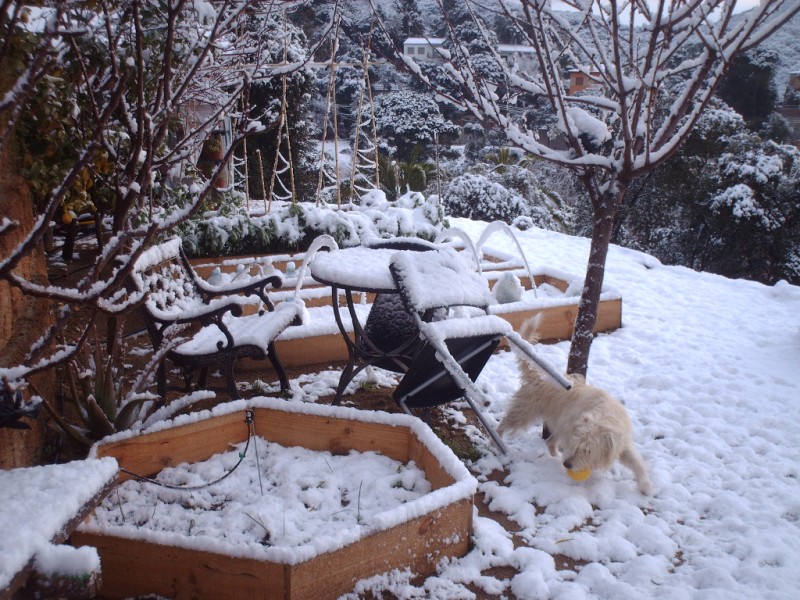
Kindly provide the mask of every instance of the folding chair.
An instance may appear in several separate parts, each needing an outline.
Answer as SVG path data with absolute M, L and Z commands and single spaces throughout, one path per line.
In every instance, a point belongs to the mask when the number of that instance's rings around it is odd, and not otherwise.
M 394 393 L 394 399 L 403 410 L 410 414 L 412 408 L 427 408 L 464 398 L 501 452 L 506 453 L 506 446 L 479 407 L 489 405 L 490 400 L 475 382 L 490 357 L 502 339 L 519 349 L 522 355 L 567 389 L 571 383 L 545 361 L 536 356 L 533 345 L 515 332 L 509 323 L 500 317 L 486 313 L 488 306 L 494 302 L 486 280 L 476 272 L 452 249 L 445 248 L 435 252 L 395 254 L 391 259 L 390 269 L 402 301 L 418 327 L 422 344 Z M 449 309 L 450 317 L 440 320 L 426 321 L 423 316 L 443 307 Z M 473 307 L 472 311 L 456 307 Z M 459 312 L 473 315 L 456 316 Z

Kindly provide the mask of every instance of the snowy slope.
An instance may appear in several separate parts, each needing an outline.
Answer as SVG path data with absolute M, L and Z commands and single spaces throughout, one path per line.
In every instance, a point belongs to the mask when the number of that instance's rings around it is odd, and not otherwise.
M 651 598 L 796 599 L 800 583 L 800 425 L 800 288 L 782 284 L 773 287 L 662 265 L 647 255 L 613 246 L 608 259 L 607 283 L 623 293 L 623 328 L 594 341 L 588 382 L 606 388 L 625 402 L 633 421 L 640 450 L 649 464 L 656 491 L 652 498 L 638 494 L 631 473 L 619 465 L 580 484 L 569 479 L 557 461 L 549 458 L 536 430 L 510 441 L 510 456 L 501 459 L 490 452 L 473 467 L 493 510 L 507 515 L 520 527 L 516 549 L 507 530 L 494 520 L 476 517 L 475 548 L 464 558 L 445 566 L 420 587 L 411 586 L 409 574 L 395 573 L 363 582 L 357 590 L 385 590 L 400 598 L 471 598 L 470 585 L 496 597 L 537 598 Z M 588 240 L 536 229 L 518 234 L 534 270 L 539 263 L 570 272 L 582 272 L 588 252 Z M 517 367 L 511 353 L 494 356 L 480 378 L 495 401 L 488 411 L 499 419 L 518 382 Z M 541 348 L 544 356 L 564 368 L 568 342 Z M 453 225 L 468 230 L 475 239 L 483 226 L 457 219 Z M 498 578 L 485 571 L 498 565 L 512 568 L 510 578 Z M 497 235 L 487 244 L 514 253 L 511 243 Z M 564 557 L 578 562 L 576 568 L 563 568 Z M 485 476 L 502 470 L 499 482 Z

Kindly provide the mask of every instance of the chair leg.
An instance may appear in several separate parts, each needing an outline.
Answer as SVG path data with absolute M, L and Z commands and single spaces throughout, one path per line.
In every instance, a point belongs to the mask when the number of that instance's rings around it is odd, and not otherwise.
M 162 360 L 159 365 L 157 369 L 156 380 L 157 378 L 157 391 L 162 403 L 166 405 L 167 395 L 166 366 L 165 362 L 166 361 Z
M 203 367 L 200 372 L 198 379 L 197 388 L 205 388 L 207 382 L 209 371 L 209 367 Z
M 332 405 L 339 405 L 343 394 L 347 386 L 354 376 L 354 361 L 349 361 L 342 373 L 336 392 Z
M 286 395 L 289 391 L 289 384 L 287 375 L 274 347 L 274 343 L 270 343 L 268 346 L 268 357 L 279 380 L 282 394 Z
M 227 385 L 227 390 L 230 396 L 231 400 L 237 400 L 239 397 L 235 377 L 235 360 L 228 360 L 222 367 L 225 374 Z
M 507 448 L 497 432 L 491 424 L 489 424 L 482 412 L 476 405 L 474 401 L 469 397 L 469 393 L 466 393 L 464 398 L 468 403 L 484 428 L 489 434 L 495 444 L 503 455 L 507 454 Z
M 193 382 L 194 372 L 194 368 L 188 367 L 183 367 L 184 393 L 188 394 L 192 392 L 194 388 Z M 197 388 L 205 388 L 205 380 L 207 373 L 207 369 L 201 369 L 201 373 L 198 379 Z

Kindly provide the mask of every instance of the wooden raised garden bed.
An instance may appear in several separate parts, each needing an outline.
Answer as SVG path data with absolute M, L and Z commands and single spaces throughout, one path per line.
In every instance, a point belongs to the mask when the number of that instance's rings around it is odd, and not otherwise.
M 121 468 L 150 477 L 169 466 L 203 461 L 215 454 L 230 451 L 232 445 L 248 440 L 244 409 L 253 409 L 254 435 L 277 444 L 342 455 L 352 451 L 375 452 L 405 464 L 411 461 L 424 472 L 431 491 L 402 505 L 381 513 L 362 529 L 361 537 L 350 542 L 333 541 L 326 550 L 325 541 L 315 540 L 314 552 L 252 546 L 241 548 L 216 540 L 213 552 L 178 532 L 154 539 L 132 525 L 120 528 L 99 526 L 89 518 L 72 537 L 73 544 L 97 547 L 102 563 L 102 597 L 119 598 L 151 594 L 174 598 L 334 598 L 351 591 L 358 580 L 394 569 L 408 568 L 420 575 L 430 575 L 441 558 L 461 556 L 467 552 L 472 525 L 473 497 L 477 483 L 453 454 L 421 421 L 407 416 L 290 402 L 274 399 L 260 399 L 249 403 L 238 401 L 221 406 L 201 419 L 194 415 L 178 418 L 166 428 L 133 436 L 116 436 L 95 446 L 93 456 L 115 456 Z
M 504 271 L 513 271 L 519 278 L 524 288 L 529 291 L 523 301 L 493 307 L 492 312 L 508 320 L 517 331 L 522 323 L 541 313 L 540 338 L 543 342 L 571 339 L 578 310 L 579 294 L 565 294 L 576 276 L 557 271 L 533 273 L 537 289 L 545 285 L 562 292 L 562 296 L 554 295 L 530 298 L 531 280 L 518 262 L 508 261 L 485 252 L 483 269 L 491 287 Z M 307 277 L 299 294 L 312 315 L 309 324 L 287 329 L 275 342 L 277 352 L 284 367 L 297 367 L 348 360 L 347 349 L 332 317 L 330 288 L 324 287 Z M 622 326 L 622 297 L 613 290 L 605 290 L 600 298 L 595 333 L 612 331 Z M 253 257 L 234 257 L 215 263 L 205 259 L 193 260 L 195 268 L 202 277 L 208 277 L 216 264 L 224 272 L 234 273 L 238 265 L 252 263 Z M 293 261 L 299 271 L 304 255 L 277 255 L 271 258 L 271 265 L 285 274 L 287 262 Z M 292 298 L 295 293 L 296 278 L 289 276 L 285 280 L 283 289 L 269 294 L 275 302 Z M 263 368 L 265 363 L 243 360 L 240 368 Z M 367 293 L 363 306 L 365 319 L 373 298 Z

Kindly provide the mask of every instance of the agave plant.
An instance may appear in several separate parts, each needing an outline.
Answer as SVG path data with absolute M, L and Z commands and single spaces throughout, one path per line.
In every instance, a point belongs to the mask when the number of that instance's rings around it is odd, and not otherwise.
M 124 346 L 119 339 L 108 345 L 102 343 L 95 327 L 93 332 L 94 342 L 85 344 L 83 353 L 78 355 L 65 366 L 64 383 L 67 388 L 64 414 L 56 410 L 49 401 L 43 398 L 43 405 L 58 427 L 74 440 L 87 446 L 110 434 L 127 429 L 144 420 L 161 407 L 160 399 L 156 395 L 146 391 L 146 387 L 152 383 L 153 374 L 163 356 L 171 346 L 167 345 L 154 354 L 128 388 L 124 389 L 122 376 L 124 352 Z

